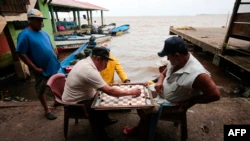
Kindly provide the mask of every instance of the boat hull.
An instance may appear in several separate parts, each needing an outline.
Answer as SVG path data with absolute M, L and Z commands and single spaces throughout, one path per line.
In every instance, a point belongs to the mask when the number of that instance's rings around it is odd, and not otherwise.
M 86 43 L 84 44 L 75 51 L 62 61 L 61 62 L 61 66 L 58 72 L 58 73 L 62 73 L 67 75 L 68 71 L 67 73 L 66 68 L 70 66 L 70 63 L 71 61 L 76 59 L 76 54 L 80 52 L 87 47 L 88 43 Z
M 116 36 L 121 35 L 127 33 L 130 27 L 130 25 L 128 24 L 124 24 L 126 25 L 122 25 L 113 29 L 111 33 L 112 36 Z
M 55 41 L 57 48 L 58 53 L 65 52 L 70 50 L 74 50 L 80 47 L 84 44 L 88 42 L 88 40 L 68 40 L 66 41 Z M 109 41 L 110 41 L 111 37 L 112 36 L 106 36 L 104 37 L 98 38 L 96 39 L 96 43 L 99 44 Z

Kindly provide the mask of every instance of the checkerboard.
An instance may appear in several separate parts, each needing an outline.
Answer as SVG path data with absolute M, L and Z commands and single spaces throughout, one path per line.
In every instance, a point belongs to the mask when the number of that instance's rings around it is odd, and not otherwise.
M 126 83 L 122 84 L 113 84 L 112 87 L 115 87 L 124 90 L 129 90 L 135 88 L 140 88 L 141 90 L 141 95 L 137 97 L 129 96 L 118 97 L 114 97 L 100 91 L 98 91 L 95 97 L 95 99 L 92 105 L 92 108 L 99 109 L 121 109 L 142 108 L 146 108 L 154 106 L 153 104 L 153 100 L 151 91 L 141 83 L 132 83 L 134 84 L 129 83 L 130 84 Z

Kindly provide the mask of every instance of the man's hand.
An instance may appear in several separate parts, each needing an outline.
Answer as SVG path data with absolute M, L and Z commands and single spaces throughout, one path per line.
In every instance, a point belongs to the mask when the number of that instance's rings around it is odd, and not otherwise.
M 134 97 L 132 98 L 140 96 L 141 92 L 141 89 L 139 88 L 133 88 L 135 89 L 131 89 L 130 92 L 131 95 L 134 95 Z
M 44 72 L 43 69 L 39 68 L 36 68 L 35 71 L 37 74 L 42 74 Z
M 123 82 L 126 83 L 130 83 L 130 81 L 131 80 L 127 79 Z
M 155 89 L 158 94 L 161 94 L 163 91 L 163 85 L 159 83 L 156 83 L 155 85 Z
M 150 83 L 146 82 L 142 84 L 144 85 L 142 86 L 148 87 L 150 85 L 148 84 Z
M 177 103 L 177 105 L 181 106 L 180 107 L 178 111 L 181 112 L 188 108 L 189 108 L 196 104 L 195 100 L 193 99 L 189 99 L 189 100 Z

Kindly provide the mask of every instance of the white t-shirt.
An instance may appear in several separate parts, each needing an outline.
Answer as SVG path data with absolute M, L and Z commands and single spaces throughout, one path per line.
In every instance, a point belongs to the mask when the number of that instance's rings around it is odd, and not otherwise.
M 62 96 L 62 100 L 66 102 L 78 102 L 91 99 L 95 96 L 97 89 L 101 88 L 106 85 L 106 83 L 102 78 L 94 63 L 90 57 L 87 58 L 79 61 L 73 68 L 68 75 L 66 79 L 66 81 L 63 94 Z
M 156 100 L 158 104 L 171 102 L 172 103 L 184 101 L 194 96 L 201 94 L 200 92 L 192 88 L 193 83 L 197 76 L 203 73 L 210 75 L 210 74 L 200 63 L 191 53 L 188 61 L 184 67 L 177 71 L 173 73 L 172 74 L 173 68 L 174 67 L 170 65 L 165 78 L 163 82 L 163 88 L 164 86 L 163 92 L 157 100 Z
M 99 28 L 97 27 L 99 27 L 97 23 L 94 22 L 93 25 L 94 28 L 97 29 Z

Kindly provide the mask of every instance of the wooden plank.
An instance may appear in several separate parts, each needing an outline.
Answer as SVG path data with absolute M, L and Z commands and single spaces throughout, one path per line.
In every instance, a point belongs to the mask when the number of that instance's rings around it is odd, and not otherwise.
M 40 101 L 35 101 L 21 102 L 17 101 L 13 102 L 8 102 L 0 101 L 0 108 L 8 108 L 23 107 L 28 107 L 41 106 L 41 105 Z M 53 105 L 54 101 L 47 101 L 48 105 Z
M 237 13 L 236 18 L 235 16 L 235 21 L 233 22 L 250 22 L 250 13 Z
M 245 39 L 250 38 L 250 22 L 249 24 L 247 23 L 235 23 L 232 25 L 232 29 L 230 34 L 229 32 L 229 36 L 234 35 L 243 36 L 241 37 L 245 37 L 247 38 Z
M 225 32 L 224 29 L 218 28 L 195 28 L 195 30 L 178 30 L 174 28 L 170 28 L 170 34 L 175 34 L 180 36 L 184 39 L 190 42 L 195 45 L 199 46 L 200 47 L 205 51 L 211 52 L 213 54 L 217 54 L 221 53 L 222 43 L 224 36 L 220 36 L 224 33 L 225 36 Z M 221 33 L 222 31 L 222 34 Z
M 225 45 L 223 45 L 222 52 L 222 54 L 224 54 L 226 50 L 226 46 L 227 48 L 226 44 L 228 44 L 229 38 L 229 36 L 232 30 L 232 26 L 235 20 L 235 18 L 237 14 L 237 12 L 239 8 L 239 6 L 241 2 L 241 0 L 236 0 L 234 6 L 232 15 L 229 23 L 229 27 L 226 34 L 223 42 Z
M 239 4 L 250 4 L 250 2 L 242 2 Z
M 237 66 L 238 66 L 243 69 L 249 72 L 250 72 L 250 57 L 248 56 L 236 56 L 222 55 L 218 55 L 221 57 L 231 62 Z

